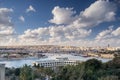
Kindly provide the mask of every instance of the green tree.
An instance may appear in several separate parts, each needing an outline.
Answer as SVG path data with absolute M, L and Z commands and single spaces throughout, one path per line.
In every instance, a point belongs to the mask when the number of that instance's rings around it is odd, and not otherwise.
M 91 60 L 87 60 L 85 63 L 85 69 L 90 69 L 94 71 L 98 70 L 102 68 L 102 62 L 96 59 L 89 59 Z
M 20 68 L 16 68 L 14 71 L 15 76 L 19 76 L 20 74 Z
M 85 69 L 84 80 L 97 80 L 97 79 L 99 75 L 96 73 L 98 73 L 101 68 L 102 70 L 102 62 L 96 59 L 91 59 L 89 60 L 84 63 L 85 65 Z
M 115 57 L 113 60 L 112 60 L 106 63 L 107 68 L 118 69 L 120 69 L 120 56 Z
M 70 65 L 66 66 L 61 69 L 60 70 L 55 76 L 52 80 L 83 80 L 84 70 L 84 64 L 80 64 L 76 65 L 72 65 L 74 66 Z
M 20 80 L 33 80 L 33 72 L 31 67 L 26 65 L 25 65 L 21 68 L 20 73 Z
M 55 73 L 54 72 L 51 68 L 44 68 L 44 74 L 49 75 L 47 76 L 51 76 Z

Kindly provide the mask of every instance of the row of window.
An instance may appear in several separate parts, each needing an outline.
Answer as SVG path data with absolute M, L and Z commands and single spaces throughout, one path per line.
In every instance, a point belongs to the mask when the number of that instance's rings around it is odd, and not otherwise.
M 50 63 L 39 63 L 40 66 L 52 67 L 53 66 L 58 66 L 71 65 L 76 65 L 78 63 L 74 62 L 54 62 Z

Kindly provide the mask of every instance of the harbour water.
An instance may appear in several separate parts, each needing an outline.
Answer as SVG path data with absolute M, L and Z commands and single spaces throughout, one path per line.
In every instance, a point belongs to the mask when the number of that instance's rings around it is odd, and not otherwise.
M 5 64 L 6 67 L 11 67 L 9 68 L 13 67 L 18 68 L 16 67 L 21 67 L 26 64 L 29 65 L 33 65 L 33 62 L 40 60 L 38 61 L 47 60 L 54 60 L 59 57 L 66 57 L 70 60 L 76 60 L 85 61 L 89 59 L 95 58 L 102 61 L 102 62 L 106 62 L 112 59 L 99 58 L 95 57 L 85 57 L 79 56 L 75 56 L 71 54 L 59 54 L 47 53 L 43 53 L 48 57 L 42 58 L 31 58 L 21 59 L 7 60 L 0 60 L 0 64 L 1 63 Z

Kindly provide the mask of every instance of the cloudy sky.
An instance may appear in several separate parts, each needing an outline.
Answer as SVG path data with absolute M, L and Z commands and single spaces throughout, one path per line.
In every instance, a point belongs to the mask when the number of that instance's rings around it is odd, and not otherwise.
M 63 45 L 84 46 L 94 46 L 92 47 L 99 46 L 106 46 L 109 44 L 112 46 L 120 46 L 120 9 L 119 11 L 120 5 L 119 7 L 120 0 L 69 0 L 0 0 L 0 46 L 5 45 Z

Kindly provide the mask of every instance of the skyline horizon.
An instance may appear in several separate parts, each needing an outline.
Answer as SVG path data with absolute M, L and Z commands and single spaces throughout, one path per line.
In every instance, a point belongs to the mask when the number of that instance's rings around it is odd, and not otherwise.
M 80 46 L 68 45 L 60 45 L 54 44 L 56 45 L 52 44 L 54 45 L 50 44 L 51 45 L 43 44 L 42 45 L 40 44 L 31 45 L 33 44 L 29 45 L 0 45 L 0 47 L 33 47 L 40 46 L 38 47 L 43 46 L 56 46 L 63 47 L 61 46 L 66 47 L 75 47 L 88 48 L 120 48 L 120 46 L 113 46 L 108 44 L 103 46 L 82 46 L 78 45 Z M 108 45 L 109 45 L 109 46 L 108 47 Z

